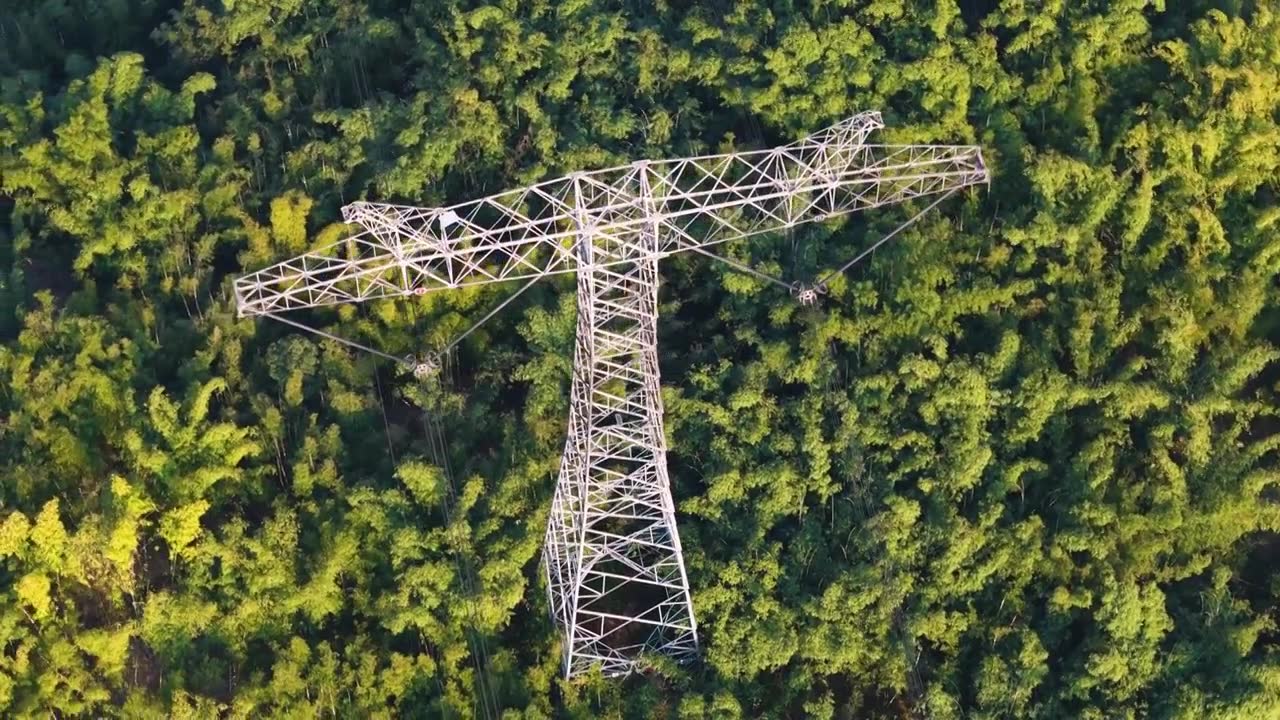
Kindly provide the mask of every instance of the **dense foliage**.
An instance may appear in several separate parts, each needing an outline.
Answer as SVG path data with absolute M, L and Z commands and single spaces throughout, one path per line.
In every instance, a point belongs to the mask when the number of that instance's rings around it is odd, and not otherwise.
M 1280 6 L 1270 0 L 847 0 L 670 2 L 387 0 L 11 0 L 0 19 L 0 716 L 519 716 L 733 718 L 1280 717 L 1280 28 Z M 575 310 L 571 278 L 543 283 L 465 342 L 442 381 L 423 383 L 384 361 L 270 322 L 235 318 L 229 278 L 339 236 L 339 206 L 358 197 L 438 205 L 582 168 L 792 139 L 863 108 L 884 110 L 889 141 L 981 143 L 995 177 L 991 187 L 948 202 L 840 280 L 817 308 L 699 256 L 665 261 L 661 337 L 673 484 L 705 650 L 699 662 L 617 680 L 562 681 L 537 558 L 564 431 Z M 510 292 L 493 287 L 309 314 L 308 321 L 399 355 L 443 342 Z M 906 207 L 731 248 L 736 258 L 798 278 L 834 267 L 917 208 Z

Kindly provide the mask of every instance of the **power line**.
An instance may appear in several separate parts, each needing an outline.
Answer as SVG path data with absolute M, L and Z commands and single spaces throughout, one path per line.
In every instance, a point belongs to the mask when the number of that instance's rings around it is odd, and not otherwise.
M 904 223 L 899 226 L 839 268 L 827 274 L 817 281 L 816 286 L 825 287 L 826 283 L 833 277 L 843 273 L 918 220 L 922 216 L 955 193 L 957 189 L 952 189 L 935 200 L 925 208 L 918 212 Z
M 476 687 L 484 717 L 491 720 L 500 714 L 500 706 L 491 682 L 491 665 L 487 643 L 476 625 L 475 593 L 477 586 L 473 567 L 469 559 L 459 549 L 454 549 L 451 554 L 464 596 L 466 608 L 465 620 L 467 627 L 464 631 L 471 653 L 476 680 Z M 448 453 L 448 447 L 441 424 L 424 407 L 422 417 L 424 431 L 429 441 L 434 463 L 441 469 L 446 481 L 446 497 L 441 506 L 442 515 L 446 528 L 451 527 L 453 520 L 452 506 L 457 502 L 457 482 Z
M 345 339 L 327 332 L 281 316 L 273 313 L 266 313 L 265 316 L 269 318 L 302 330 L 369 353 L 400 364 L 407 364 L 407 360 L 350 340 Z

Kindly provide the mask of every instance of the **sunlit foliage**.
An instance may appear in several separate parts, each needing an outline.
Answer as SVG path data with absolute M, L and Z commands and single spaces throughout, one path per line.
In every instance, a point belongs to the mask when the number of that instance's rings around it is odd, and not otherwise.
M 446 2 L 20 0 L 0 13 L 0 717 L 599 717 L 1280 718 L 1280 7 L 1270 0 L 815 0 L 811 2 Z M 427 204 L 458 201 L 581 168 L 787 141 L 864 108 L 885 111 L 885 141 L 981 143 L 994 176 L 991 188 L 949 201 L 842 278 L 816 308 L 698 256 L 664 260 L 661 336 L 671 471 L 704 649 L 700 661 L 618 680 L 562 681 L 537 558 L 563 436 L 575 312 L 571 278 L 545 282 L 465 341 L 440 379 L 422 383 L 393 365 L 275 323 L 236 318 L 228 286 L 233 275 L 340 237 L 339 206 L 361 197 Z M 444 342 L 508 292 L 493 288 L 307 314 L 305 320 L 401 356 Z M 834 268 L 914 211 L 899 208 L 725 249 L 737 258 L 799 280 Z

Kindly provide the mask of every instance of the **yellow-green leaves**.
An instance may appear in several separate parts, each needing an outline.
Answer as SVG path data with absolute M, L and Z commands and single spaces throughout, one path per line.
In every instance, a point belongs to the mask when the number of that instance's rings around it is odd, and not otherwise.
M 150 431 L 146 438 L 135 432 L 130 435 L 129 446 L 139 465 L 147 470 L 148 479 L 157 483 L 167 495 L 179 502 L 189 502 L 201 497 L 221 481 L 234 479 L 240 475 L 239 463 L 261 451 L 252 430 L 230 422 L 211 422 L 208 418 L 212 396 L 227 386 L 221 378 L 214 378 L 192 389 L 189 399 L 182 405 L 173 402 L 162 388 L 153 388 L 147 403 Z
M 273 199 L 270 204 L 270 220 L 275 241 L 275 249 L 280 256 L 293 256 L 302 252 L 307 247 L 307 218 L 313 203 L 311 198 L 298 191 L 292 191 Z
M 49 577 L 41 572 L 34 572 L 23 576 L 17 583 L 15 588 L 20 601 L 30 607 L 32 616 L 36 621 L 46 620 L 51 613 L 53 605 L 51 593 L 52 584 Z
M 444 485 L 446 481 L 441 468 L 418 461 L 408 461 L 400 465 L 397 470 L 397 476 L 410 492 L 415 501 L 421 505 L 430 508 L 436 506 L 445 496 L 446 490 Z
M 141 489 L 133 487 L 122 477 L 114 476 L 111 481 L 111 491 L 113 510 L 113 522 L 108 532 L 106 546 L 102 554 L 115 566 L 118 575 L 125 580 L 125 590 L 133 591 L 135 553 L 144 529 L 144 516 L 153 511 L 155 506 Z
M 317 358 L 318 350 L 317 346 L 307 339 L 295 335 L 283 339 L 275 344 L 268 350 L 265 360 L 271 377 L 280 384 L 283 397 L 287 406 L 294 407 L 300 406 L 304 398 L 304 382 L 314 374 L 318 364 Z
M 165 512 L 161 517 L 159 523 L 159 534 L 167 543 L 171 553 L 180 558 L 191 552 L 190 546 L 195 542 L 201 533 L 200 519 L 211 505 L 205 500 L 197 500 Z
M 128 623 L 118 628 L 110 629 L 96 629 L 83 632 L 75 640 L 79 649 L 92 656 L 101 672 L 119 682 L 123 681 L 131 642 L 136 628 L 133 623 Z
M 46 503 L 37 517 L 30 533 L 30 537 L 34 548 L 33 559 L 38 566 L 56 574 L 61 573 L 67 564 L 68 536 L 66 530 L 61 521 L 59 513 L 59 500 L 53 499 Z
M 150 595 L 143 609 L 143 615 L 138 633 L 152 647 L 162 650 L 184 646 L 206 629 L 218 615 L 217 607 L 212 603 L 202 601 L 193 597 L 165 592 L 158 592 Z
M 21 511 L 13 511 L 8 514 L 0 525 L 0 557 L 13 556 L 21 556 L 24 552 L 29 539 L 30 523 Z

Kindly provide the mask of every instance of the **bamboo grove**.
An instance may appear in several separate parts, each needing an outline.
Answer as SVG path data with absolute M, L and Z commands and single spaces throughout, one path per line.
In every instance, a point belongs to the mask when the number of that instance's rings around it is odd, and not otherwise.
M 7 717 L 1266 718 L 1280 713 L 1280 10 L 1272 0 L 807 0 L 776 2 L 348 2 L 336 0 L 14 0 L 0 14 L 0 715 Z M 438 206 L 582 168 L 783 143 L 861 109 L 884 110 L 886 142 L 981 144 L 994 177 L 989 190 L 953 198 L 837 281 L 813 308 L 753 277 L 693 255 L 665 261 L 659 332 L 672 483 L 702 640 L 701 658 L 619 679 L 563 680 L 538 559 L 564 433 L 575 317 L 572 277 L 547 280 L 464 341 L 434 381 L 284 325 L 236 319 L 230 278 L 343 236 L 339 206 L 359 198 Z M 439 346 L 503 299 L 508 288 L 483 288 L 310 313 L 307 321 L 401 357 Z M 727 247 L 733 259 L 793 280 L 832 270 L 916 209 L 909 206 Z

